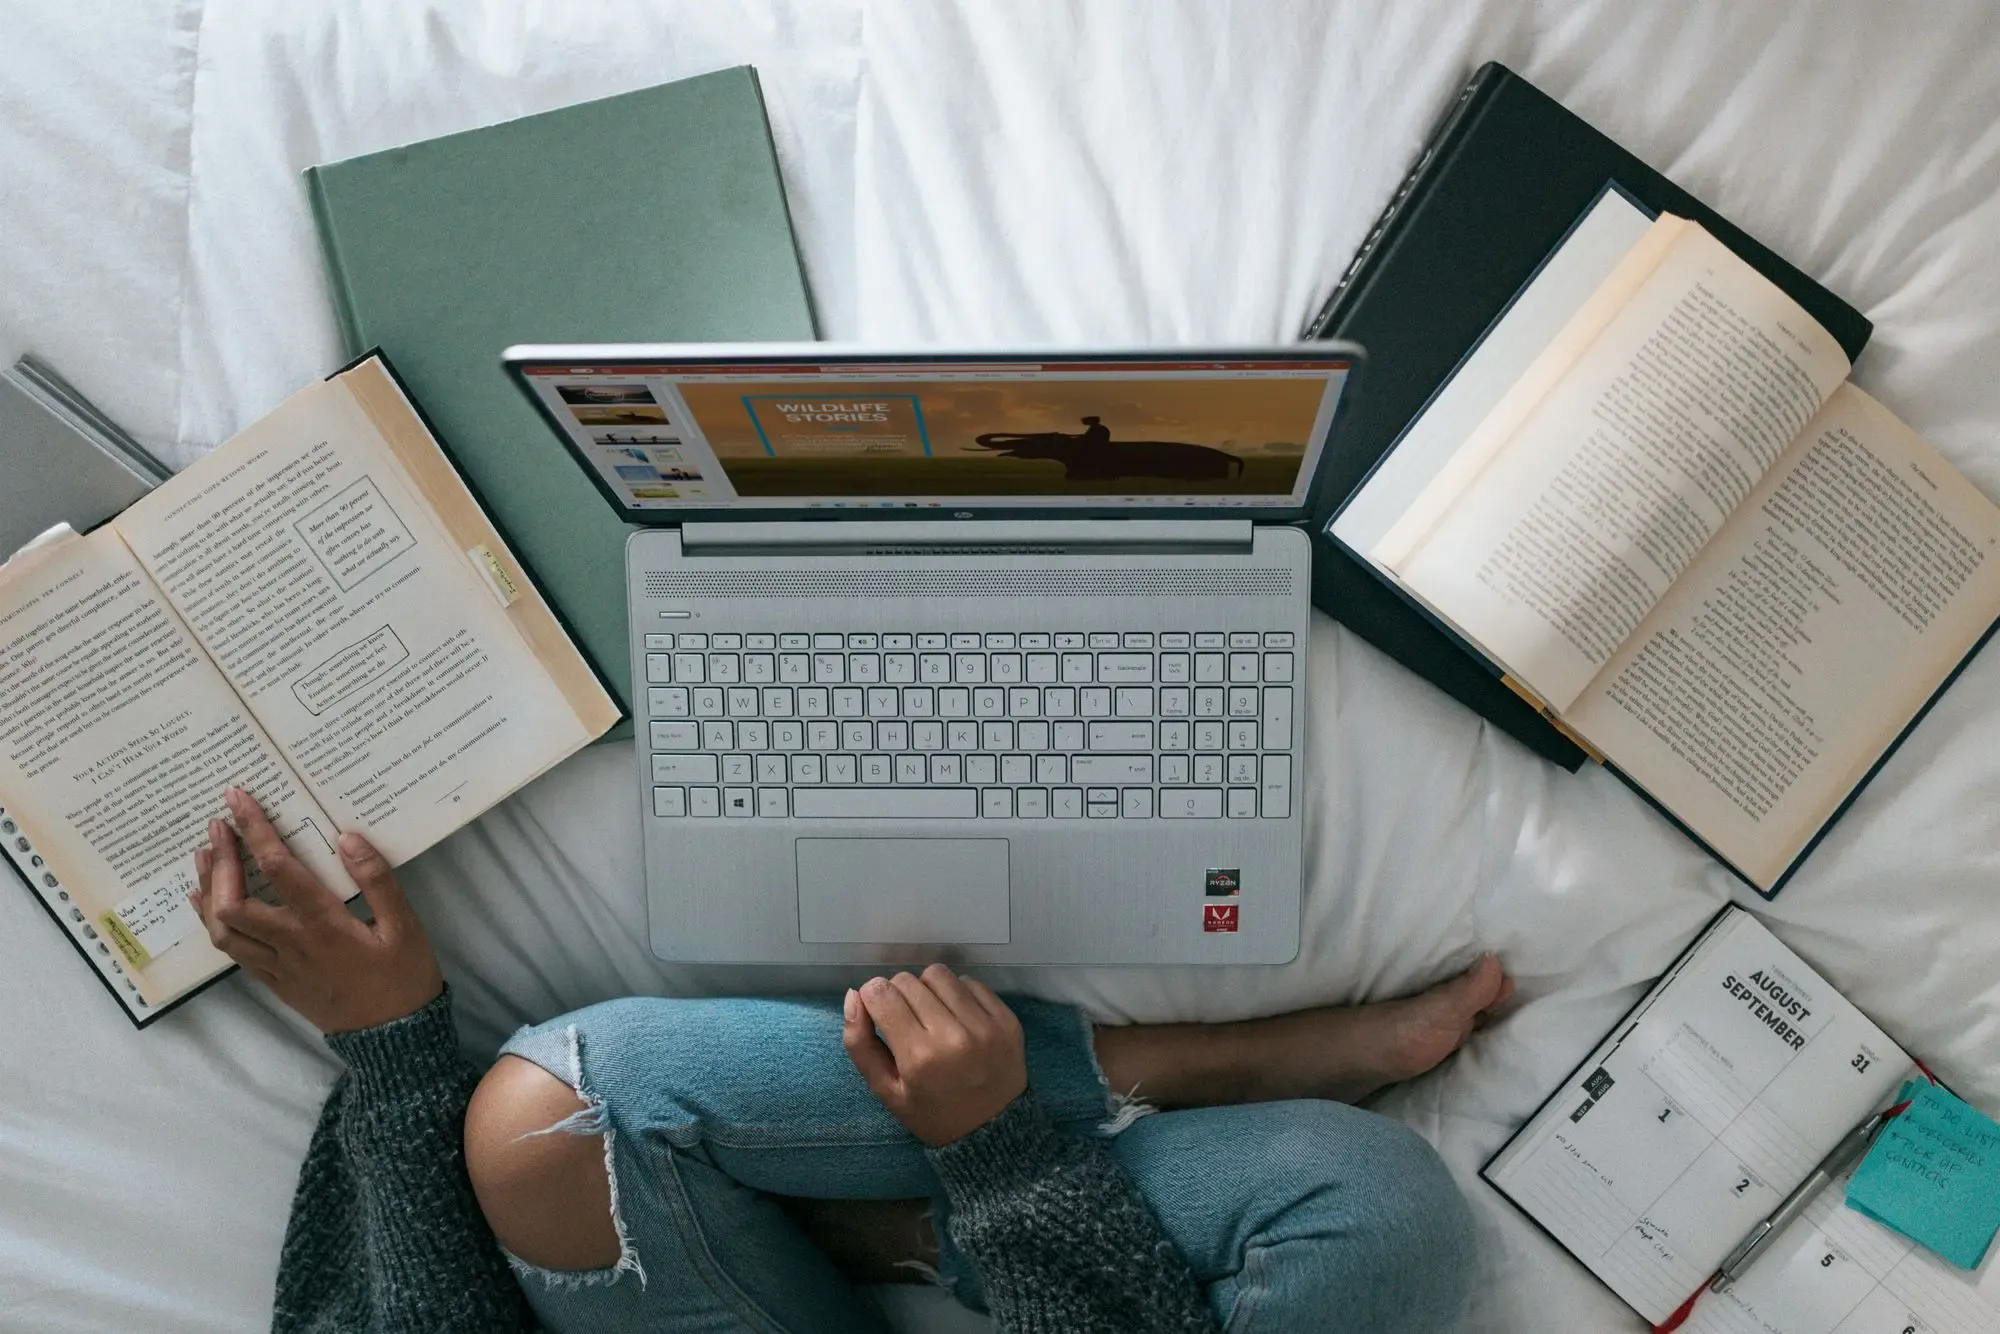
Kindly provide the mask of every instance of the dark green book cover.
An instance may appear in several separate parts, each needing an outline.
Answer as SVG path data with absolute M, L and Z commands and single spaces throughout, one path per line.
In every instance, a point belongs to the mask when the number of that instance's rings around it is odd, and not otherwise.
M 484 504 L 627 710 L 632 704 L 624 590 L 624 525 L 507 378 L 499 361 L 504 347 L 521 342 L 715 341 L 810 340 L 815 334 L 811 308 L 756 74 L 743 66 L 309 169 L 305 178 L 348 353 L 382 347 Z

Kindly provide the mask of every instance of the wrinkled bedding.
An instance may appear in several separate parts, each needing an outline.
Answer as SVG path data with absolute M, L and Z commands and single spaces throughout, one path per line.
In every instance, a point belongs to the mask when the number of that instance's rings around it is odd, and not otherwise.
M 1481 59 L 1504 59 L 1853 301 L 1878 327 L 1855 376 L 1993 495 L 2000 495 L 2000 26 L 1991 6 L 1561 4 L 970 0 L 602 0 L 558 6 L 416 0 L 6 2 L 0 57 L 0 357 L 34 349 L 161 454 L 187 462 L 340 360 L 299 173 L 306 165 L 730 64 L 759 67 L 825 334 L 881 342 L 1093 341 L 1132 344 L 1290 338 L 1341 269 L 1447 97 Z M 1311 643 L 1308 893 L 1300 958 L 1273 970 L 1012 970 L 989 981 L 1078 1003 L 1109 1020 L 1219 1019 L 1404 994 L 1497 949 L 1520 982 L 1519 1006 L 1444 1067 L 1381 1101 L 1443 1150 L 1479 1211 L 1486 1277 L 1469 1329 L 1637 1330 L 1639 1320 L 1474 1177 L 1478 1167 L 1723 901 L 1737 895 L 1969 1099 L 2000 1110 L 2000 651 L 1976 661 L 1773 906 L 1757 902 L 1608 775 L 1552 770 L 1323 617 Z M 143 1034 L 132 1032 L 24 894 L 0 885 L 0 1330 L 203 1332 L 262 1328 L 295 1171 L 335 1065 L 301 1024 L 240 978 Z M 406 878 L 457 989 L 467 1051 L 487 1055 L 515 1024 L 612 995 L 831 987 L 850 975 L 668 967 L 647 952 L 630 749 L 610 744 L 574 760 L 411 867 Z M 978 1327 L 930 1292 L 895 1299 L 905 1329 Z

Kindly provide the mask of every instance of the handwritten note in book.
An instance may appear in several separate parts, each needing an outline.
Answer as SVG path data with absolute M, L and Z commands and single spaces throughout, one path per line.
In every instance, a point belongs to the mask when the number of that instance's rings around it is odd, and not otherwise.
M 1921 1082 L 1905 1088 L 1911 1103 L 1905 1114 L 1889 1123 L 1854 1176 L 1846 1197 L 1849 1206 L 1923 1245 L 1962 1269 L 1978 1268 L 2000 1227 L 2000 1124 L 1944 1090 Z

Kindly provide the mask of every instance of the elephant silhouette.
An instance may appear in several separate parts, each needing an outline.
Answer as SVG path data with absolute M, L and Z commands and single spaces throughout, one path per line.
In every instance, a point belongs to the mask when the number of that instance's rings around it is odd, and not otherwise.
M 1096 415 L 1081 418 L 1085 430 L 1079 433 L 1050 432 L 1034 433 L 995 432 L 976 435 L 974 443 L 1003 457 L 1054 460 L 1064 465 L 1066 481 L 1096 481 L 1138 477 L 1194 481 L 1241 477 L 1245 462 L 1238 456 L 1208 446 L 1172 441 L 1113 441 L 1109 430 Z

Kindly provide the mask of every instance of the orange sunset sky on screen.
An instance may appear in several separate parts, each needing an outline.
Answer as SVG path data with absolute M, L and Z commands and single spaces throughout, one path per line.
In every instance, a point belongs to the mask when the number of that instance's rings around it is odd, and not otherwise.
M 1326 387 L 1323 379 L 1298 379 L 1164 381 L 866 382 L 683 384 L 679 387 L 718 458 L 763 456 L 765 448 L 741 400 L 747 396 L 802 400 L 918 394 L 933 455 L 993 457 L 973 443 L 977 435 L 990 432 L 1081 432 L 1083 416 L 1098 415 L 1116 440 L 1168 440 L 1219 447 L 1237 454 L 1302 454 Z M 759 412 L 770 413 L 773 405 L 759 403 Z

